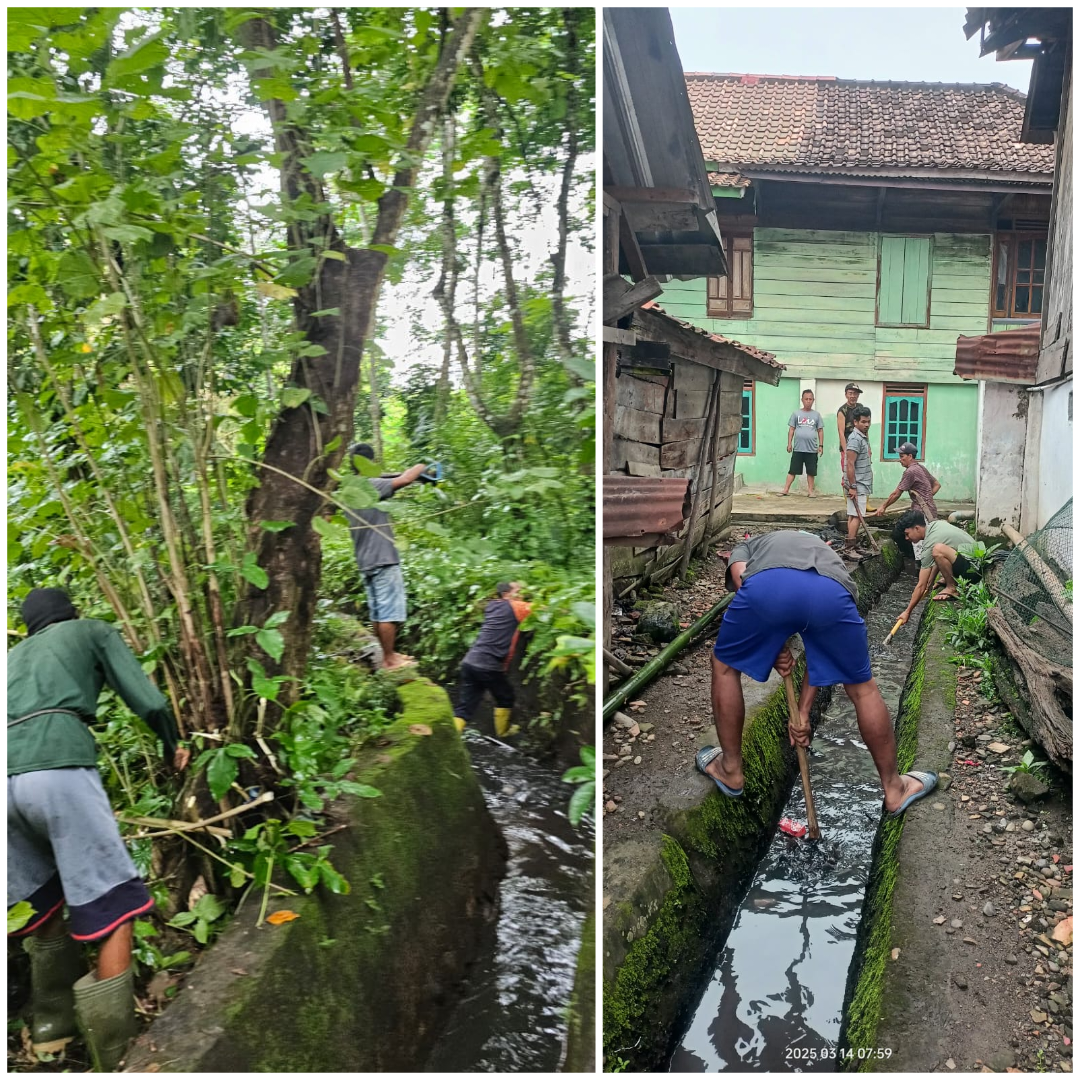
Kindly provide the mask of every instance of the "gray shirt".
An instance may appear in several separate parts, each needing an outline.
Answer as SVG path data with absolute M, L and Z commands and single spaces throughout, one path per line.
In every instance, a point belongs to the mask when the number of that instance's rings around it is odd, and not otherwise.
M 366 508 L 354 510 L 346 510 L 345 515 L 349 524 L 357 567 L 362 575 L 380 567 L 400 564 L 400 558 L 394 539 L 393 527 L 387 512 L 374 508 Z M 389 499 L 394 493 L 393 480 L 389 478 L 373 478 L 369 481 L 375 486 L 381 500 Z
M 857 602 L 859 592 L 840 557 L 820 538 L 801 531 L 776 531 L 738 543 L 730 554 L 729 563 L 746 561 L 742 577 L 744 581 L 755 574 L 765 570 L 780 568 L 812 570 L 841 584 Z
M 792 413 L 788 424 L 789 428 L 794 428 L 793 443 L 793 450 L 797 452 L 817 452 L 819 444 L 818 432 L 824 429 L 821 414 L 815 410 L 804 410 L 800 409 Z
M 856 452 L 855 469 L 855 481 L 858 494 L 868 495 L 872 492 L 873 476 L 869 444 L 865 435 L 855 427 L 847 438 L 847 452 Z M 847 478 L 847 459 L 845 465 L 844 474 Z

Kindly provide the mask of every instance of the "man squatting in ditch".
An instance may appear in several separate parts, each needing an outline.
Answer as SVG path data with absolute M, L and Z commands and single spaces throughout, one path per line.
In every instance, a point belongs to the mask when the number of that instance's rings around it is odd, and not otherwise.
M 181 745 L 171 709 L 112 625 L 98 619 L 81 619 L 64 590 L 38 587 L 29 593 L 20 609 L 29 635 L 7 654 L 8 906 L 27 901 L 34 914 L 16 936 L 31 935 L 31 1039 L 35 1051 L 57 1053 L 82 1029 L 96 1071 L 114 1071 L 136 1031 L 132 966 L 132 922 L 154 904 L 123 842 L 98 773 L 95 741 L 87 725 L 94 723 L 101 689 L 109 685 L 161 741 L 166 758 L 178 772 L 187 767 L 191 751 Z M 80 942 L 99 945 L 96 970 L 88 973 Z
M 870 751 L 884 790 L 884 810 L 891 817 L 897 817 L 936 786 L 938 776 L 930 770 L 899 774 L 893 723 L 871 670 L 867 628 L 856 607 L 857 588 L 838 554 L 818 538 L 802 532 L 779 531 L 738 543 L 731 552 L 727 572 L 736 593 L 726 610 L 716 641 L 712 663 L 712 702 L 719 747 L 705 746 L 696 754 L 696 768 L 713 779 L 723 796 L 741 798 L 744 784 L 742 735 L 746 713 L 740 673 L 765 683 L 772 667 L 783 677 L 794 671 L 795 661 L 785 642 L 796 632 L 802 639 L 806 656 L 806 672 L 798 702 L 799 717 L 789 717 L 789 742 L 806 747 L 811 740 L 810 715 L 818 687 L 842 684 L 855 708 L 860 736 Z
M 956 584 L 957 579 L 976 581 L 981 575 L 980 571 L 968 558 L 975 549 L 975 540 L 967 532 L 948 522 L 940 519 L 928 521 L 922 512 L 913 510 L 901 515 L 894 528 L 894 539 L 900 547 L 904 547 L 903 540 L 912 545 L 920 565 L 919 576 L 908 605 L 898 618 L 905 625 L 917 605 L 932 588 L 937 574 L 941 574 L 944 584 L 943 589 L 933 597 L 933 601 L 946 601 L 956 599 L 958 595 Z

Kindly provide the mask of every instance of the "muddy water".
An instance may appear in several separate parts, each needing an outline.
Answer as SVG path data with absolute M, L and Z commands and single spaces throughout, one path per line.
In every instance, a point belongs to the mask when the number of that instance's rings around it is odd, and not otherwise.
M 846 980 L 870 866 L 872 841 L 881 814 L 882 792 L 869 752 L 860 739 L 853 706 L 839 686 L 816 731 L 810 759 L 812 784 L 822 840 L 815 845 L 777 832 L 756 873 L 706 991 L 669 1065 L 672 1072 L 746 1071 L 834 1071 Z M 911 659 L 916 613 L 907 627 L 901 628 L 889 649 L 872 648 L 872 668 L 892 717 L 895 713 Z M 870 642 L 882 643 L 910 596 L 911 583 L 902 579 L 884 594 L 867 619 Z M 805 823 L 806 811 L 801 784 L 796 783 L 783 814 Z
M 593 836 L 591 827 L 572 828 L 565 815 L 571 787 L 561 782 L 562 769 L 534 761 L 469 730 L 465 739 L 489 809 L 504 834 L 509 848 L 509 864 L 500 891 L 500 912 L 494 948 L 471 970 L 462 998 L 426 1065 L 428 1072 L 552 1072 L 558 1068 L 567 1031 L 565 1014 L 572 992 L 582 926 L 590 900 L 593 866 Z

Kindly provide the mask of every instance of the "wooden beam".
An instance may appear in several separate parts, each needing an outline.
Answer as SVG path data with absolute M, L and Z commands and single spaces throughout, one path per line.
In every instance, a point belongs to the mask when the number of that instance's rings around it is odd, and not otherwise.
M 603 281 L 603 323 L 613 324 L 636 308 L 662 293 L 662 286 L 652 277 L 647 277 L 632 285 L 618 274 L 606 274 Z
M 876 204 L 876 231 L 880 232 L 882 228 L 882 221 L 887 189 L 885 186 L 879 188 Z
M 628 221 L 626 214 L 622 212 L 619 216 L 619 236 L 621 255 L 626 261 L 629 274 L 635 282 L 643 281 L 649 274 L 646 262 L 636 236 Z
M 726 371 L 775 386 L 779 383 L 783 369 L 756 358 L 730 343 L 720 342 L 688 328 L 652 309 L 638 308 L 633 317 L 633 328 L 648 340 L 665 340 L 671 343 L 673 354 L 712 369 Z
M 700 206 L 697 195 L 689 189 L 653 187 L 647 188 L 631 188 L 616 186 L 610 186 L 603 188 L 606 194 L 623 204 L 660 204 Z
M 608 343 L 632 346 L 637 343 L 637 338 L 636 333 L 632 330 L 622 329 L 605 325 L 603 327 L 602 340 Z
M 670 343 L 664 342 L 647 341 L 639 339 L 635 345 L 629 348 L 624 355 L 627 365 L 639 364 L 645 366 L 652 362 L 669 362 L 671 355 Z

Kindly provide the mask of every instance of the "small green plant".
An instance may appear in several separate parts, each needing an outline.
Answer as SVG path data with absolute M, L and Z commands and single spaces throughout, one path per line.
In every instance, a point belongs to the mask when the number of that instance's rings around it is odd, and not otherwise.
M 1067 599 L 1071 602 L 1073 598 L 1073 582 L 1071 578 L 1064 583 L 1064 589 Z
M 970 582 L 961 580 L 957 582 L 958 601 L 947 608 L 947 615 L 952 625 L 946 637 L 948 644 L 952 647 L 965 652 L 988 652 L 992 643 L 992 633 L 989 627 L 987 612 L 993 604 L 993 599 L 985 583 L 981 581 Z
M 610 1061 L 608 1069 L 606 1071 L 614 1073 L 623 1072 L 627 1071 L 629 1064 L 628 1060 L 622 1057 L 614 1056 Z
M 568 819 L 574 827 L 578 826 L 586 814 L 594 811 L 596 787 L 595 748 L 591 746 L 585 746 L 580 749 L 581 765 L 572 767 L 565 772 L 562 778 L 564 782 L 579 785 L 571 797 L 568 808 Z
M 966 557 L 971 564 L 981 573 L 985 570 L 995 552 L 1001 548 L 1001 544 L 995 544 L 988 546 L 981 541 L 976 541 L 971 551 L 966 553 Z
M 1043 760 L 1037 760 L 1033 752 L 1029 749 L 1024 754 L 1019 764 L 1012 766 L 1005 766 L 1001 767 L 1001 771 L 1007 773 L 1015 773 L 1017 772 L 1038 775 L 1044 772 L 1049 764 Z
M 186 949 L 171 953 L 166 953 L 151 940 L 159 936 L 159 930 L 148 920 L 136 920 L 133 929 L 133 955 L 138 962 L 155 972 L 184 966 L 192 960 L 192 954 Z
M 29 922 L 35 913 L 34 908 L 26 901 L 20 901 L 8 909 L 8 935 L 23 929 Z
M 203 945 L 207 944 L 212 930 L 221 930 L 220 926 L 214 928 L 213 923 L 218 922 L 227 910 L 226 905 L 213 894 L 207 893 L 201 897 L 190 910 L 179 913 L 170 920 L 168 925 L 191 933 L 199 944 Z

